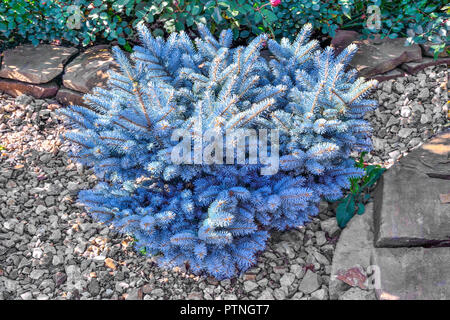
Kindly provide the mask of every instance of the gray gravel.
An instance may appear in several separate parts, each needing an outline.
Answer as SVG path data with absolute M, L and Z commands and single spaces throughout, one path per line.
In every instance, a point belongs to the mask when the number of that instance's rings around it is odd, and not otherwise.
M 179 268 L 169 271 L 158 268 L 152 259 L 141 256 L 132 249 L 131 238 L 116 233 L 108 228 L 93 221 L 76 202 L 76 193 L 81 189 L 92 187 L 97 180 L 91 171 L 69 161 L 66 155 L 67 146 L 60 143 L 56 138 L 64 129 L 53 111 L 58 105 L 52 100 L 36 100 L 23 95 L 15 99 L 0 94 L 0 146 L 5 147 L 0 156 L 0 299 L 46 300 L 51 299 L 245 299 L 328 299 L 328 286 L 334 249 L 340 233 L 334 217 L 334 205 L 321 201 L 320 212 L 307 226 L 284 233 L 274 233 L 265 252 L 260 255 L 258 264 L 240 277 L 219 282 L 213 278 L 194 276 Z M 446 83 L 446 67 L 430 67 L 416 76 L 382 83 L 380 89 L 374 96 L 379 99 L 381 108 L 367 116 L 374 125 L 375 150 L 366 158 L 370 162 L 387 166 L 442 128 L 446 122 L 446 88 L 441 84 Z M 368 297 L 368 293 L 353 289 L 340 298 Z
M 372 96 L 379 101 L 379 108 L 367 114 L 366 119 L 370 120 L 374 128 L 374 134 L 373 138 L 374 150 L 365 158 L 371 163 L 381 164 L 386 167 L 390 167 L 394 162 L 404 156 L 412 149 L 416 148 L 433 135 L 449 125 L 447 116 L 448 110 L 448 94 L 447 90 L 448 84 L 448 69 L 446 65 L 442 65 L 427 68 L 413 76 L 399 78 L 383 82 L 379 85 L 379 89 Z

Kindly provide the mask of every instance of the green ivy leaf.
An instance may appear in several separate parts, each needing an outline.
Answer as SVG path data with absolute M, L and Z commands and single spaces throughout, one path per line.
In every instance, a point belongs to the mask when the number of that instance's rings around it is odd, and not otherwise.
M 437 5 L 433 5 L 435 6 L 427 6 L 423 11 L 427 13 L 429 13 L 435 11 L 437 9 Z
M 353 215 L 348 214 L 348 213 L 345 208 L 345 205 L 341 203 L 341 204 L 338 205 L 336 212 L 336 217 L 339 227 L 344 228 L 351 219 Z
M 145 247 L 141 247 L 139 250 L 139 252 L 143 255 L 147 255 L 147 251 Z
M 255 14 L 254 18 L 254 22 L 255 24 L 259 24 L 262 20 L 262 15 L 260 13 L 256 13 L 258 14 Z
M 87 38 L 84 38 L 82 42 L 83 46 L 87 46 L 90 42 L 90 38 L 89 37 L 85 37 Z
M 441 44 L 433 45 L 432 44 L 431 49 L 433 49 L 433 56 L 434 60 L 437 60 L 439 56 L 440 53 L 443 52 L 446 45 L 447 44 L 443 43 Z
M 131 53 L 132 52 L 133 52 L 132 48 L 129 43 L 126 43 L 124 46 L 124 48 L 126 51 Z
M 164 35 L 164 31 L 162 29 L 158 28 L 157 28 L 152 31 L 154 32 L 152 32 L 155 37 L 161 36 L 162 38 Z
M 271 11 L 270 10 L 266 10 L 265 9 L 264 14 L 268 20 L 268 22 L 272 23 L 278 20 L 277 16 Z
M 357 213 L 358 215 L 362 215 L 363 214 L 365 210 L 365 206 L 361 203 L 358 203 L 358 208 Z
M 396 33 L 392 33 L 387 36 L 391 39 L 394 39 L 398 37 L 398 34 Z
M 223 19 L 221 15 L 221 12 L 219 8 L 215 6 L 214 11 L 212 16 L 214 20 L 217 24 L 220 24 Z
M 121 37 L 117 37 L 119 38 L 117 40 L 119 45 L 123 46 L 127 43 L 126 42 L 125 38 Z
M 351 10 L 349 6 L 348 5 L 344 5 L 342 8 L 342 12 L 348 19 L 352 19 L 351 14 Z
M 201 11 L 201 10 L 200 6 L 197 5 L 193 6 L 193 7 L 191 11 L 192 15 L 198 15 Z
M 184 24 L 179 21 L 178 20 L 175 24 L 176 30 L 179 31 L 184 30 Z
M 354 215 L 355 211 L 355 203 L 353 195 L 349 195 L 349 196 L 343 199 L 338 205 L 336 211 L 336 217 L 338 224 L 341 228 L 344 228 Z
M 194 19 L 190 14 L 186 19 L 186 24 L 189 28 L 190 27 L 194 24 Z
M 249 31 L 245 30 L 244 30 L 242 31 L 241 31 L 239 35 L 240 37 L 245 39 L 246 38 L 250 35 Z

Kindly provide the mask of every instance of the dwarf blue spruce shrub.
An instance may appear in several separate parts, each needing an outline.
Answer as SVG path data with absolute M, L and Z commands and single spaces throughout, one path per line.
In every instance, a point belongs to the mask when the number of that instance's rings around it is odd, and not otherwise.
M 77 161 L 92 167 L 101 182 L 93 189 L 80 192 L 79 199 L 96 219 L 136 238 L 137 249 L 156 257 L 160 266 L 169 267 L 185 265 L 194 273 L 206 272 L 220 279 L 234 276 L 255 264 L 257 252 L 264 250 L 271 229 L 283 230 L 301 226 L 317 213 L 320 198 L 337 199 L 343 195 L 342 190 L 350 186 L 349 178 L 360 177 L 365 173 L 348 157 L 352 151 L 370 150 L 370 125 L 363 119 L 364 113 L 375 108 L 376 102 L 365 98 L 377 82 L 357 78 L 355 70 L 345 70 L 357 47 L 351 45 L 335 58 L 332 48 L 321 50 L 316 40 L 310 41 L 311 25 L 306 25 L 293 43 L 285 39 L 279 44 L 261 34 L 245 47 L 231 48 L 232 31 L 224 31 L 217 41 L 203 25 L 199 27 L 201 37 L 192 42 L 185 33 L 172 34 L 167 40 L 156 38 L 142 25 L 138 29 L 142 46 L 136 46 L 130 59 L 116 47 L 114 53 L 122 72 L 111 72 L 108 89 L 96 88 L 84 97 L 88 106 L 71 106 L 61 111 L 67 118 L 72 128 L 63 137 L 73 145 L 72 157 Z M 195 143 L 202 139 L 202 134 L 209 130 L 222 134 L 236 129 L 279 129 L 280 170 L 272 175 L 263 175 L 261 162 L 210 164 L 192 162 L 175 164 L 170 156 L 180 143 L 171 137 L 178 128 L 186 131 Z M 275 58 L 268 62 L 260 56 L 260 50 L 267 45 Z M 271 144 L 268 151 L 274 151 L 275 145 Z

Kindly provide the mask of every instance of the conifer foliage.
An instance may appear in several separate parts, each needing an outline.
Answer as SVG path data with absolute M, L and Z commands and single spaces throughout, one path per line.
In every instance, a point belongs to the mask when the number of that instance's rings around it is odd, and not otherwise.
M 136 247 L 157 259 L 161 266 L 170 267 L 185 265 L 194 273 L 206 272 L 220 279 L 232 277 L 256 263 L 256 254 L 264 249 L 271 229 L 283 230 L 303 225 L 313 215 L 317 215 L 320 198 L 337 199 L 342 196 L 342 190 L 349 187 L 349 178 L 363 176 L 362 172 L 349 157 L 352 151 L 371 150 L 370 125 L 363 119 L 364 113 L 377 107 L 375 101 L 365 98 L 377 82 L 358 79 L 355 70 L 345 70 L 357 49 L 351 45 L 336 57 L 331 47 L 321 50 L 316 40 L 310 41 L 311 25 L 306 25 L 293 43 L 283 39 L 280 44 L 261 34 L 246 47 L 231 48 L 232 31 L 225 31 L 216 40 L 205 26 L 198 27 L 202 37 L 192 42 L 185 33 L 172 34 L 167 40 L 156 38 L 141 24 L 139 31 L 141 43 L 130 57 L 114 47 L 115 56 L 122 72 L 111 72 L 107 89 L 96 88 L 84 97 L 88 106 L 71 106 L 61 111 L 72 128 L 63 137 L 73 145 L 72 158 L 92 167 L 101 181 L 94 189 L 80 191 L 79 199 L 96 219 L 136 238 Z M 261 175 L 262 164 L 238 164 L 172 163 L 170 155 L 179 142 L 171 140 L 175 129 L 184 129 L 196 143 L 208 129 L 221 134 L 241 128 L 279 130 L 280 171 L 272 175 Z M 274 58 L 269 62 L 260 56 L 260 50 L 267 45 Z

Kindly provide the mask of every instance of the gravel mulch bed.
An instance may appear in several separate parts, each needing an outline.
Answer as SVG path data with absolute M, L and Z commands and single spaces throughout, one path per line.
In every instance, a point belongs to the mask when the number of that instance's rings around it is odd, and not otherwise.
M 399 78 L 383 82 L 379 86 L 379 90 L 372 95 L 379 101 L 379 108 L 367 114 L 366 119 L 370 120 L 374 129 L 373 141 L 374 151 L 366 158 L 372 163 L 378 163 L 387 167 L 391 166 L 394 162 L 404 156 L 411 150 L 419 146 L 436 133 L 449 126 L 448 109 L 448 68 L 445 64 L 427 68 L 412 76 Z
M 5 148 L 0 153 L 0 299 L 189 299 L 328 299 L 328 286 L 334 249 L 340 232 L 335 219 L 334 205 L 321 201 L 320 214 L 305 227 L 273 235 L 265 252 L 261 254 L 257 265 L 240 277 L 219 282 L 211 277 L 194 276 L 179 268 L 170 272 L 158 268 L 152 259 L 144 257 L 132 249 L 132 239 L 93 221 L 75 201 L 78 190 L 92 187 L 97 180 L 91 171 L 69 161 L 66 154 L 67 146 L 60 143 L 57 138 L 65 129 L 53 110 L 59 106 L 50 100 L 35 100 L 24 95 L 15 99 L 0 94 L 0 146 Z M 447 75 L 445 66 L 427 68 L 415 76 L 382 83 L 379 91 L 373 95 L 380 101 L 380 108 L 368 116 L 374 127 L 375 150 L 366 158 L 371 163 L 379 163 L 388 166 L 446 125 L 447 109 Z

